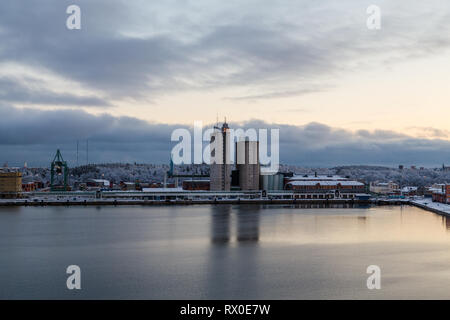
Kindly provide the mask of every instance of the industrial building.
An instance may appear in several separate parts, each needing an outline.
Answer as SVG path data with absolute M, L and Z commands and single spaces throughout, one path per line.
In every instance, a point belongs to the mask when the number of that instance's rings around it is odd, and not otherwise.
M 19 196 L 22 191 L 22 173 L 14 171 L 8 171 L 2 170 L 0 173 L 0 197 L 7 198 L 13 198 Z
M 230 132 L 228 124 L 224 122 L 221 128 L 217 127 L 214 127 L 214 131 L 211 136 L 211 144 L 212 148 L 211 153 L 210 176 L 210 187 L 211 191 L 229 191 L 231 188 L 231 176 L 232 172 L 230 154 L 231 141 L 230 140 Z
M 236 168 L 238 172 L 239 186 L 241 190 L 259 190 L 259 179 L 260 174 L 259 155 L 259 141 L 249 141 L 249 138 L 241 141 L 236 142 Z
M 333 199 L 337 198 L 350 199 L 358 198 L 358 195 L 364 194 L 366 189 L 365 184 L 357 181 L 354 181 L 344 177 L 333 175 L 323 176 L 313 175 L 294 176 L 286 179 L 287 181 L 285 188 L 293 191 L 297 194 L 293 197 L 300 199 Z
M 260 189 L 262 190 L 271 191 L 284 190 L 284 181 L 286 177 L 290 174 L 282 173 L 277 173 L 273 175 L 260 175 L 259 180 L 260 178 Z

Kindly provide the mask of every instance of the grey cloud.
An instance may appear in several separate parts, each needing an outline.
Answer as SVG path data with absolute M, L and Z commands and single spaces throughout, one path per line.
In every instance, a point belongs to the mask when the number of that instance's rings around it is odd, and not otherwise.
M 68 93 L 58 93 L 42 88 L 37 79 L 31 79 L 37 86 L 35 87 L 29 86 L 18 79 L 15 79 L 7 77 L 0 77 L 0 101 L 14 103 L 51 105 L 64 106 L 84 106 L 105 107 L 110 106 L 110 102 L 94 96 L 79 96 Z
M 254 2 L 233 2 L 228 6 L 222 3 L 202 2 L 196 5 L 183 1 L 169 3 L 173 7 L 148 2 L 137 4 L 125 1 L 79 1 L 83 17 L 82 30 L 73 32 L 65 29 L 65 9 L 72 1 L 43 0 L 36 2 L 4 1 L 0 5 L 0 27 L 1 31 L 0 60 L 44 67 L 62 76 L 79 82 L 89 87 L 101 90 L 112 98 L 130 97 L 138 99 L 186 89 L 201 89 L 241 85 L 258 94 L 235 99 L 265 99 L 325 90 L 336 83 L 340 73 L 378 65 L 374 62 L 380 60 L 386 63 L 432 54 L 450 46 L 447 36 L 448 27 L 443 24 L 450 9 L 449 5 L 438 1 L 427 2 L 428 8 L 435 8 L 433 19 L 426 19 L 426 28 L 418 27 L 416 18 L 423 15 L 422 9 L 415 10 L 407 0 L 394 5 L 387 1 L 379 3 L 383 10 L 383 30 L 375 33 L 368 31 L 365 27 L 367 5 L 351 0 L 335 3 L 331 1 L 326 5 L 300 1 L 293 4 L 289 1 Z M 130 36 L 135 29 L 142 29 L 135 20 L 146 27 L 147 34 L 140 36 Z M 160 17 L 167 15 L 171 9 L 177 12 L 162 22 Z M 199 7 L 203 8 L 203 15 L 198 14 Z M 147 22 L 141 11 L 149 15 Z M 321 82 L 328 85 L 310 85 Z
M 311 123 L 301 126 L 269 124 L 257 120 L 238 124 L 247 127 L 280 128 L 280 154 L 283 162 L 293 164 L 309 166 L 327 166 L 357 164 L 387 165 L 392 166 L 400 164 L 412 164 L 430 166 L 438 166 L 444 162 L 450 163 L 450 141 L 437 139 L 420 139 L 390 131 L 382 130 L 353 132 L 348 130 L 330 127 L 319 123 Z
M 0 119 L 0 144 L 5 145 L 16 145 L 14 144 L 26 145 L 64 143 L 72 142 L 78 139 L 90 139 L 102 142 L 112 142 L 120 144 L 126 144 L 129 142 L 141 142 L 152 141 L 157 144 L 167 141 L 167 136 L 169 136 L 173 129 L 181 126 L 160 125 L 152 124 L 145 121 L 129 117 L 115 117 L 105 114 L 95 116 L 85 112 L 73 109 L 65 110 L 44 111 L 40 110 L 26 108 L 20 109 L 9 106 L 0 106 L 0 112 L 3 116 Z
M 398 133 L 393 131 L 385 130 L 376 130 L 372 132 L 371 132 L 367 130 L 357 130 L 357 135 L 362 138 L 369 140 L 378 140 L 382 139 L 386 141 L 402 139 L 408 138 L 408 136 L 407 135 Z
M 448 130 L 444 130 L 431 127 L 412 127 L 409 129 L 416 129 L 420 131 L 421 131 L 423 136 L 429 138 L 449 138 L 450 136 L 450 131 Z
M 320 86 L 311 86 L 308 88 L 304 88 L 297 90 L 283 91 L 277 92 L 273 92 L 243 96 L 225 98 L 229 100 L 240 101 L 253 101 L 267 99 L 271 99 L 284 98 L 296 96 L 305 95 L 310 93 L 314 93 L 326 90 L 326 86 L 324 85 Z
M 171 133 L 178 128 L 189 128 L 183 125 L 173 125 L 152 123 L 129 117 L 114 117 L 110 115 L 92 115 L 79 110 L 44 111 L 29 109 L 21 109 L 2 105 L 0 109 L 0 162 L 8 161 L 12 165 L 20 165 L 27 161 L 29 165 L 47 165 L 50 158 L 57 148 L 61 149 L 72 166 L 76 158 L 76 140 L 80 141 L 80 158 L 85 159 L 85 141 L 89 140 L 91 162 L 125 162 L 166 163 L 170 156 L 170 150 L 175 143 L 170 141 Z M 276 128 L 280 130 L 280 156 L 283 163 L 311 166 L 329 166 L 353 164 L 364 164 L 383 165 L 412 164 L 430 166 L 438 166 L 444 162 L 450 163 L 450 141 L 437 139 L 420 139 L 388 131 L 354 132 L 317 123 L 311 123 L 301 126 L 268 123 L 258 120 L 229 124 L 234 128 Z

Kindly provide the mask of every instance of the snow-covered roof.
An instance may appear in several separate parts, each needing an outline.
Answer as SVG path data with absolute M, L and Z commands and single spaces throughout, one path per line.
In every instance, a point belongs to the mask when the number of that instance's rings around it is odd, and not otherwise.
M 184 191 L 182 187 L 177 187 L 179 188 L 143 188 L 142 191 L 145 192 L 180 192 Z
M 314 174 L 309 174 L 311 175 L 293 175 L 295 176 L 289 178 L 290 181 L 315 181 L 319 180 L 324 181 L 339 181 L 348 180 L 347 178 L 337 175 L 319 175 L 315 176 Z
M 103 186 L 108 186 L 110 185 L 110 181 L 109 180 L 101 179 L 92 179 L 93 182 L 101 184 L 102 183 L 105 185 Z
M 364 186 L 364 184 L 360 182 L 356 181 L 350 181 L 346 180 L 348 181 L 292 181 L 287 184 L 289 184 L 293 186 L 315 186 L 318 184 L 322 186 L 337 186 L 338 184 L 342 186 Z
M 406 192 L 417 191 L 418 189 L 418 187 L 410 186 L 406 186 L 405 188 L 404 186 L 401 190 L 401 192 Z
M 386 186 L 393 185 L 397 185 L 396 183 L 392 182 L 381 182 L 377 183 L 374 183 L 375 186 Z
M 26 177 L 22 177 L 22 183 L 27 183 L 42 182 L 42 179 L 40 177 L 32 176 L 24 176 Z

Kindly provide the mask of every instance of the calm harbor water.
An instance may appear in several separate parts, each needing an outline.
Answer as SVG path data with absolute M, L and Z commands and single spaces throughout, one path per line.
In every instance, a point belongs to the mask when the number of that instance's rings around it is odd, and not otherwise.
M 140 207 L 0 207 L 0 299 L 284 299 L 413 299 L 450 298 L 450 219 L 413 207 L 323 208 L 303 208 L 288 206 L 199 205 L 195 206 Z M 80 265 L 82 272 L 82 291 L 69 291 L 66 287 L 66 268 L 70 265 Z M 366 268 L 370 265 L 379 265 L 382 273 L 382 290 L 368 290 Z

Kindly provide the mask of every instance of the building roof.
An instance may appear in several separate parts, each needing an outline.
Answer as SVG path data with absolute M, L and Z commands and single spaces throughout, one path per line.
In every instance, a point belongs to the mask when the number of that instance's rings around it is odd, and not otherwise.
M 90 180 L 96 183 L 103 184 L 104 186 L 108 186 L 110 185 L 110 181 L 109 180 L 101 179 L 92 179 Z
M 371 184 L 374 186 L 383 186 L 398 185 L 397 183 L 390 181 L 388 182 L 377 182 Z
M 350 179 L 337 175 L 318 175 L 310 174 L 308 175 L 294 175 L 293 177 L 289 177 L 290 182 L 291 181 L 323 181 L 345 181 Z
M 186 191 L 182 189 L 184 188 L 179 187 L 177 188 L 143 188 L 142 191 L 145 192 L 184 192 Z
M 410 186 L 406 186 L 405 188 L 404 186 L 401 190 L 401 192 L 406 192 L 417 191 L 418 189 L 418 187 Z
M 351 181 L 348 180 L 344 181 L 292 181 L 287 184 L 289 184 L 293 186 L 315 186 L 318 184 L 321 186 L 337 186 L 338 184 L 342 186 L 364 186 L 364 184 L 360 182 L 356 181 Z

